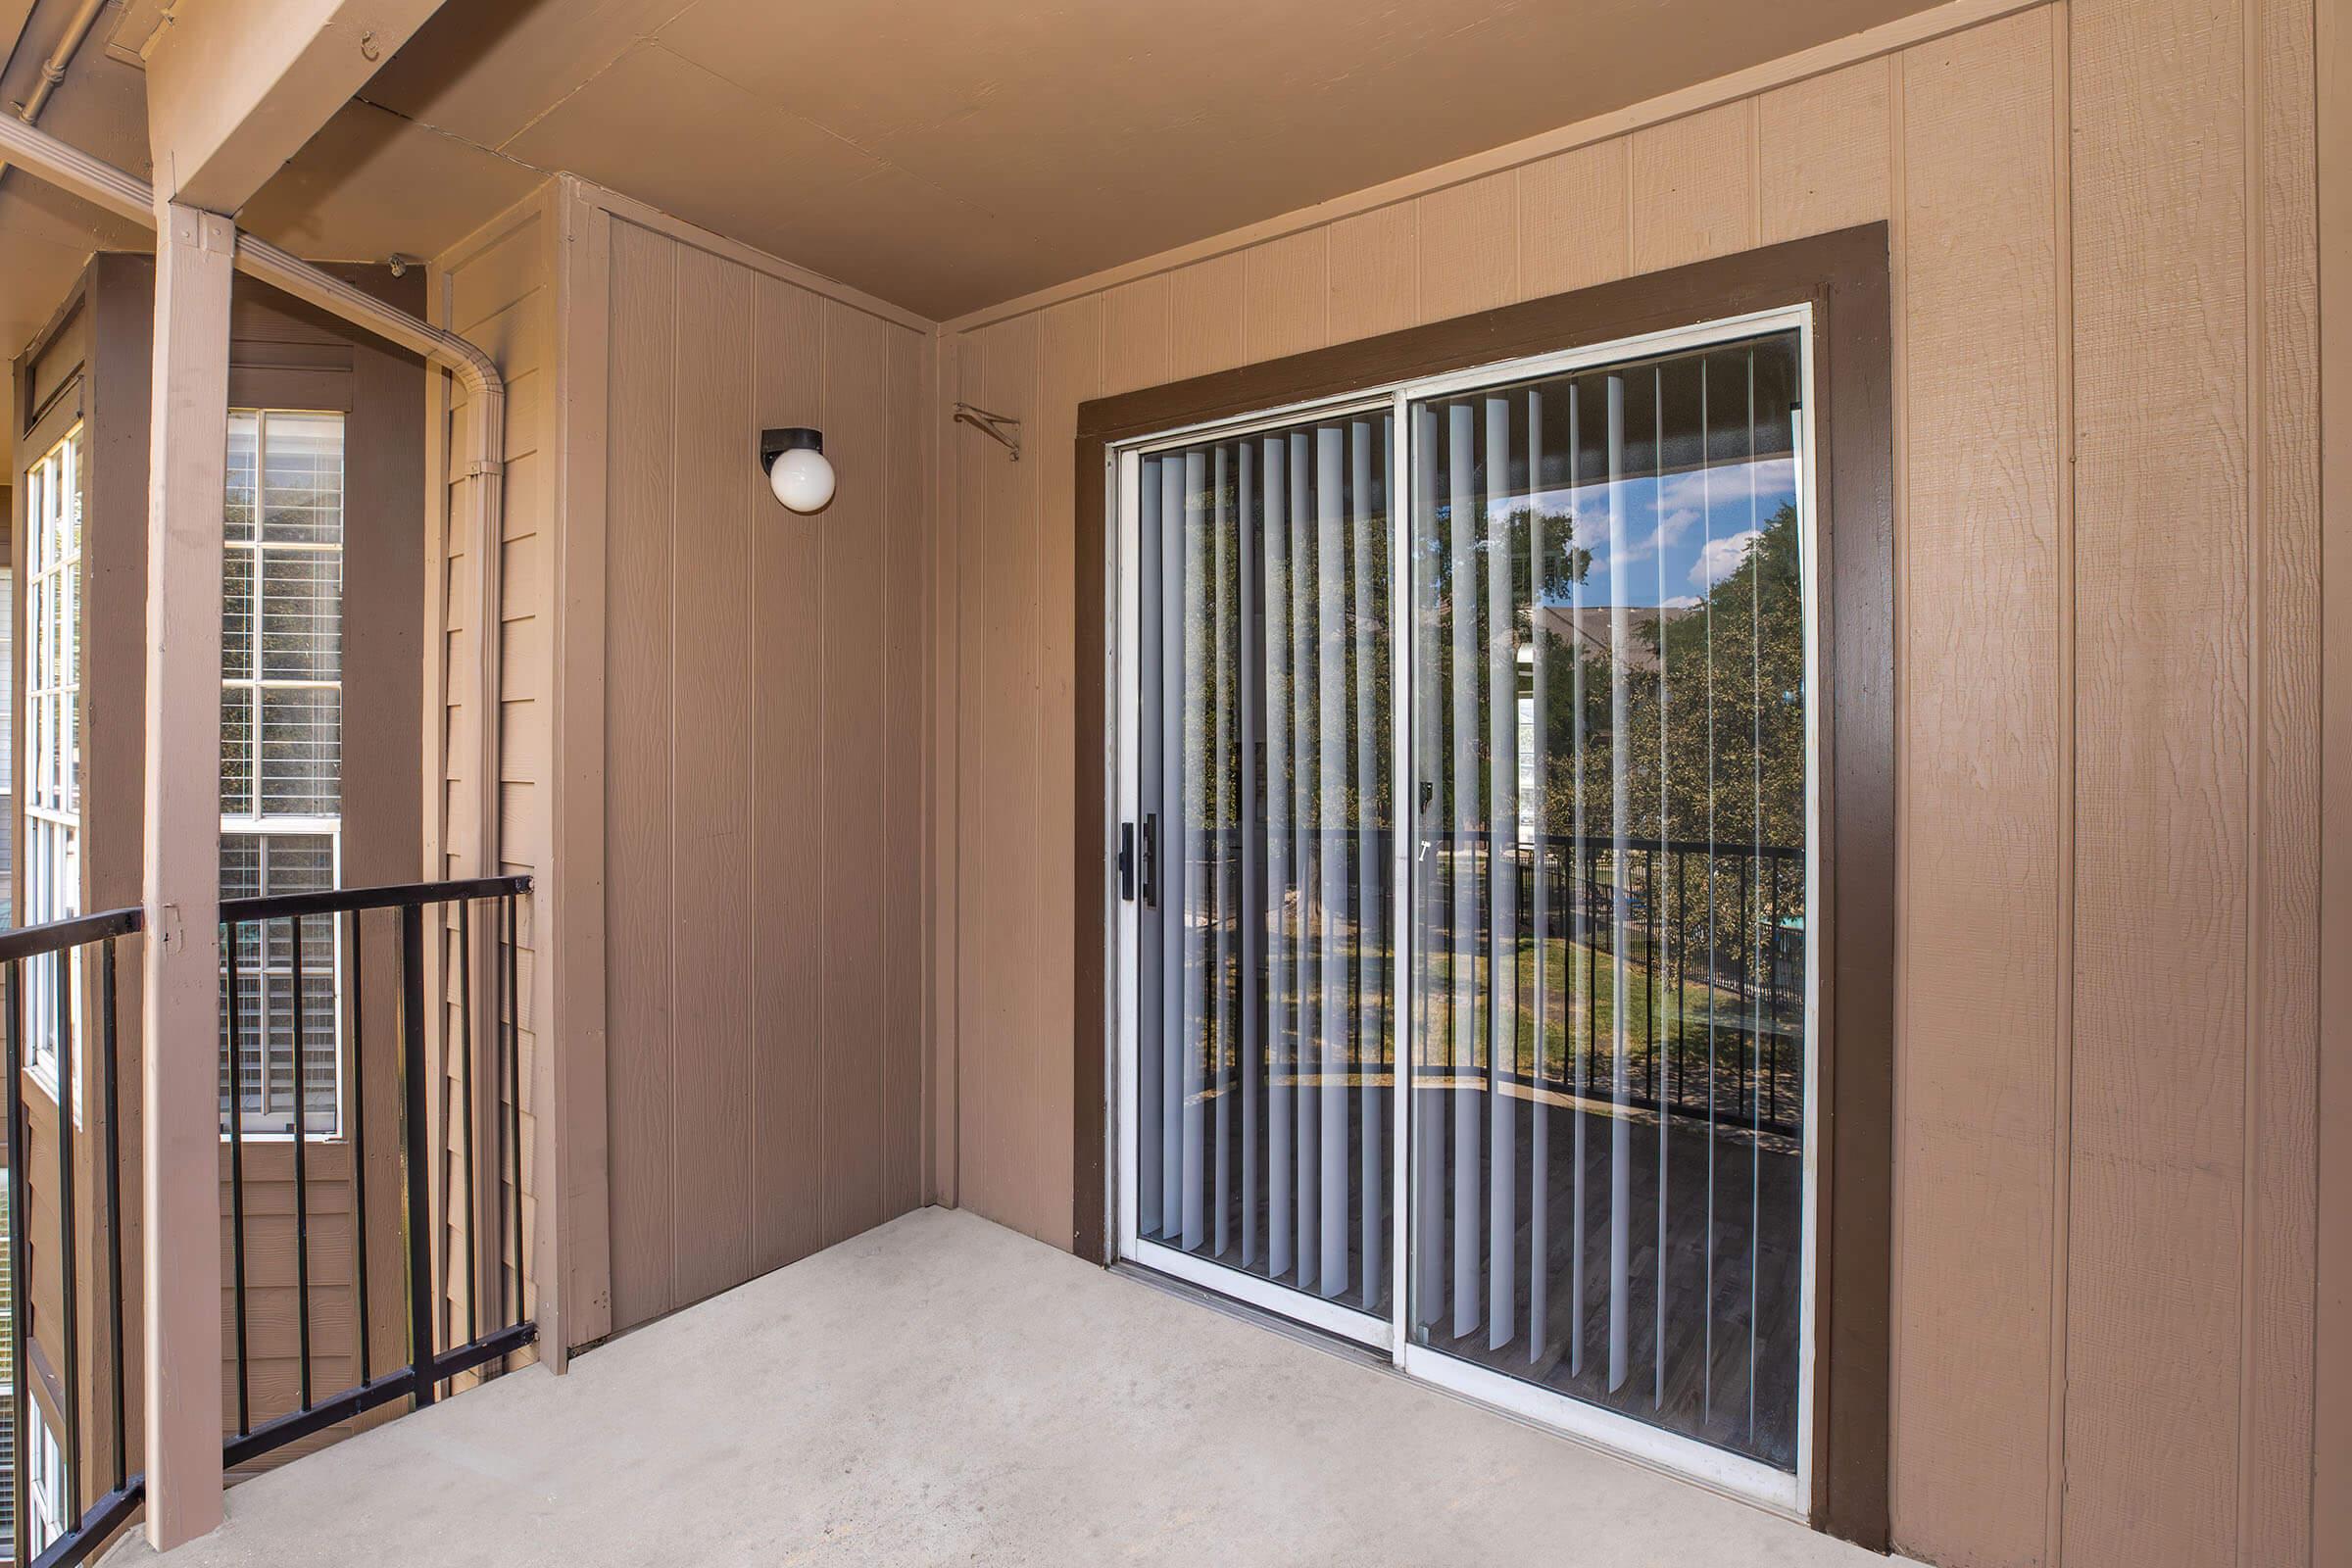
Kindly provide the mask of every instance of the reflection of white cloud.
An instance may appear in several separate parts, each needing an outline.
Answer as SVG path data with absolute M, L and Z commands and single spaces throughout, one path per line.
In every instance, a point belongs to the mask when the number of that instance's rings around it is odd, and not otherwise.
M 1657 482 L 1655 506 L 1661 513 L 1706 506 L 1719 507 L 1752 498 L 1761 506 L 1777 504 L 1792 495 L 1795 481 L 1793 459 L 1782 457 L 1670 474 Z
M 1761 537 L 1760 531 L 1749 529 L 1726 537 L 1708 540 L 1701 548 L 1690 573 L 1690 581 L 1702 591 L 1709 590 L 1740 566 L 1750 544 Z
M 1671 609 L 1694 609 L 1702 602 L 1694 596 L 1681 595 L 1671 597 L 1662 601 L 1662 608 Z
M 1700 514 L 1694 509 L 1684 509 L 1664 514 L 1655 527 L 1629 539 L 1614 558 L 1618 563 L 1628 564 L 1652 558 L 1662 549 L 1670 549 L 1678 545 L 1701 519 Z M 1607 554 L 1605 537 L 1592 543 L 1596 559 Z

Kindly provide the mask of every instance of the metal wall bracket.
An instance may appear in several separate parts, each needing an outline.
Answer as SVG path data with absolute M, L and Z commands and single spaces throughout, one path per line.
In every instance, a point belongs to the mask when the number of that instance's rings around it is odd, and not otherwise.
M 1020 461 L 1020 419 L 982 409 L 965 402 L 955 403 L 953 416 L 956 421 L 967 424 L 996 440 L 1007 449 L 1013 462 Z

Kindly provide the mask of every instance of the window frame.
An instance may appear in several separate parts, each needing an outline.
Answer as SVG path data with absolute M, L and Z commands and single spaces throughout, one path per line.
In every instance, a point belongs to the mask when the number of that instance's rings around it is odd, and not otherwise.
M 1073 955 L 1073 1246 L 1078 1254 L 1113 1262 L 1115 1085 L 1107 1071 L 1115 1011 L 1118 825 L 1113 817 L 1116 563 L 1110 535 L 1109 448 L 1133 439 L 1340 399 L 1371 386 L 1425 380 L 1805 303 L 1816 319 L 1813 455 L 1821 593 L 1818 668 L 1821 993 L 1818 1053 L 1818 1331 L 1804 1516 L 1816 1527 L 1884 1551 L 1888 1539 L 1891 1252 L 1894 858 L 1892 356 L 1887 226 L 1883 220 L 1079 405 L 1074 445 L 1076 520 Z
M 231 809 L 224 777 L 220 827 L 223 853 L 230 838 L 256 838 L 258 856 L 266 856 L 270 838 L 326 838 L 330 854 L 330 887 L 343 886 L 341 699 L 348 686 L 343 648 L 349 506 L 347 492 L 339 488 L 334 542 L 270 540 L 264 537 L 264 487 L 268 466 L 268 430 L 272 415 L 334 420 L 340 435 L 339 466 L 347 483 L 350 416 L 345 410 L 277 405 L 231 405 L 230 421 L 249 415 L 255 420 L 253 515 L 244 538 L 223 538 L 223 602 L 226 611 L 229 552 L 248 554 L 251 612 L 246 674 L 231 677 L 224 663 L 220 679 L 224 734 L 226 699 L 231 691 L 246 694 L 249 717 L 245 810 Z M 262 713 L 270 690 L 330 690 L 337 692 L 336 813 L 270 813 L 264 805 Z M 336 678 L 275 677 L 264 674 L 264 642 L 267 623 L 264 552 L 280 551 L 336 558 Z M 306 1143 L 327 1143 L 342 1139 L 346 1117 L 349 1042 L 344 1004 L 347 957 L 342 921 L 329 920 L 333 1031 L 331 1100 L 320 1126 L 306 1109 L 303 1132 Z M 292 1142 L 294 1108 L 270 1109 L 270 1044 L 264 1040 L 256 1106 L 241 1110 L 233 1137 L 260 1142 Z M 254 967 L 240 963 L 239 979 L 260 983 L 265 998 L 258 1014 L 268 1026 L 267 987 L 271 979 L 292 979 L 290 962 Z M 243 940 L 242 956 L 262 952 L 269 937 L 258 932 Z M 302 1094 L 302 1047 L 293 1044 L 295 1095 Z M 224 1142 L 232 1137 L 229 1114 L 224 1104 L 220 1135 Z
M 25 895 L 19 916 L 26 926 L 68 919 L 84 912 L 84 825 L 81 812 L 84 711 L 81 697 L 84 657 L 86 481 L 83 447 L 87 422 L 74 406 L 57 433 L 25 468 L 24 701 L 17 720 L 25 786 L 21 799 L 25 832 L 17 852 L 23 858 Z M 79 1037 L 84 1004 L 82 966 L 58 953 L 28 962 L 23 982 L 24 1075 L 53 1100 L 60 1098 L 57 1065 L 57 975 L 66 975 L 69 1027 Z M 70 503 L 73 520 L 62 545 L 63 502 Z M 54 612 L 62 596 L 73 611 L 61 620 Z
M 28 1534 L 28 1558 L 35 1558 L 65 1536 L 67 1467 L 63 1448 L 47 1417 L 42 1399 L 32 1396 L 22 1401 L 27 1427 L 23 1439 L 26 1470 L 23 1492 L 26 1506 L 16 1526 Z

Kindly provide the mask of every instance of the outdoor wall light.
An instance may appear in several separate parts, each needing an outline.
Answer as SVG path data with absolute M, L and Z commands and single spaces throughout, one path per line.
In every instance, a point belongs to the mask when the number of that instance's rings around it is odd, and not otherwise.
M 762 430 L 760 441 L 760 462 L 776 500 L 792 512 L 809 514 L 823 510 L 834 496 L 837 478 L 828 460 L 823 456 L 821 431 L 806 426 Z

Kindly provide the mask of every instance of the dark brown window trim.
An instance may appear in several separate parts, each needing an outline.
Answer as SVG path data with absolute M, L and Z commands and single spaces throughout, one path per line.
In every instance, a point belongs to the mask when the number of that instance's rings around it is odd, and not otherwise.
M 1817 1527 L 1879 1550 L 1887 1548 L 1891 1281 L 1894 853 L 1893 463 L 1887 226 L 1882 221 L 1081 405 L 1076 435 L 1076 808 L 1073 1247 L 1080 1256 L 1109 1262 L 1105 1159 L 1107 800 L 1105 448 L 1122 440 L 1382 385 L 1793 305 L 1815 307 L 1817 531 L 1823 545 L 1821 801 L 1826 980 L 1819 1010 L 1819 1189 L 1812 1520 Z

